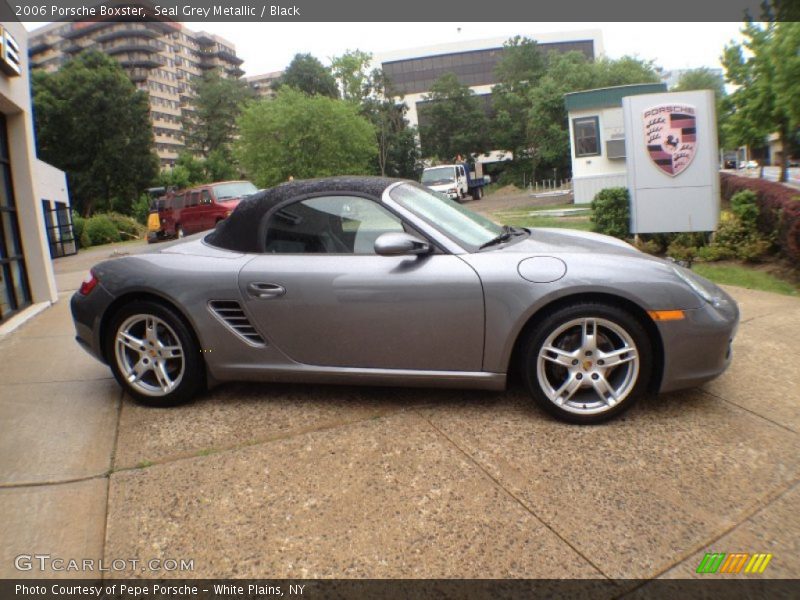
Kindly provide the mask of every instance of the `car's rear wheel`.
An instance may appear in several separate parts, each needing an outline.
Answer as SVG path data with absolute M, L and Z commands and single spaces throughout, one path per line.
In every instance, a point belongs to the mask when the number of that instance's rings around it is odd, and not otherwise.
M 575 423 L 597 423 L 608 419 L 628 409 L 646 388 L 652 371 L 652 350 L 647 332 L 636 318 L 624 310 L 608 305 L 592 303 L 581 303 L 562 308 L 546 316 L 528 336 L 523 352 L 523 375 L 527 389 L 539 406 L 560 419 Z
M 107 330 L 106 354 L 115 377 L 120 384 L 134 399 L 143 404 L 154 406 L 169 406 L 186 402 L 193 398 L 204 386 L 204 366 L 197 343 L 183 320 L 170 309 L 158 303 L 149 301 L 137 301 L 126 305 L 115 314 Z

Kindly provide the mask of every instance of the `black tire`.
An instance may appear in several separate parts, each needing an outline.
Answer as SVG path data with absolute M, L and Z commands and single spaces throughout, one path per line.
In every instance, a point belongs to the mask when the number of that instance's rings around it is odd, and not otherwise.
M 187 324 L 173 309 L 154 301 L 135 301 L 125 305 L 115 313 L 106 329 L 104 344 L 105 353 L 115 378 L 121 386 L 134 400 L 143 405 L 161 407 L 172 406 L 188 402 L 205 389 L 205 366 L 197 343 Z M 117 344 L 117 336 L 123 329 L 144 345 L 134 348 L 129 344 Z M 151 390 L 161 384 L 157 370 L 157 364 L 164 364 L 163 381 L 177 381 L 172 389 Z M 147 338 L 147 317 L 155 324 L 153 346 Z M 140 369 L 130 369 L 139 365 L 144 374 L 134 384 L 127 379 Z M 178 348 L 181 352 L 181 359 L 171 357 L 175 350 L 167 351 L 161 348 Z M 162 347 L 157 344 L 167 342 Z
M 597 303 L 576 303 L 547 314 L 528 334 L 523 344 L 521 372 L 526 388 L 539 406 L 558 419 L 572 423 L 590 424 L 603 422 L 629 409 L 647 388 L 652 372 L 653 353 L 651 340 L 641 322 L 628 312 L 613 306 Z M 620 363 L 615 366 L 606 365 L 615 359 L 607 356 L 612 351 L 617 353 Z M 581 341 L 591 339 L 586 332 L 595 340 L 595 346 Z M 542 352 L 546 346 L 560 352 Z

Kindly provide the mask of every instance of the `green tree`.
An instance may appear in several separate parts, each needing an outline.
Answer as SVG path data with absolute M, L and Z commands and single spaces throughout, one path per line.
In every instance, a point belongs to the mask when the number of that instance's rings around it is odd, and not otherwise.
M 527 116 L 527 129 L 531 146 L 531 165 L 535 175 L 537 169 L 548 170 L 555 168 L 562 172 L 568 172 L 571 167 L 568 119 L 563 97 L 566 93 L 621 85 L 658 82 L 659 78 L 651 62 L 627 56 L 619 59 L 602 58 L 592 62 L 578 51 L 561 54 L 549 53 L 546 72 L 528 94 L 530 106 Z
M 346 51 L 343 55 L 333 58 L 331 62 L 331 70 L 341 92 L 342 99 L 351 101 L 361 104 L 368 98 L 373 95 L 376 73 L 369 71 L 369 66 L 372 60 L 372 54 L 357 49 Z
M 670 91 L 712 90 L 718 102 L 726 96 L 724 83 L 724 79 L 721 75 L 706 67 L 688 70 L 682 73 L 678 81 Z
M 67 172 L 73 206 L 83 215 L 88 216 L 99 209 L 128 212 L 141 193 L 152 183 L 158 171 L 158 159 L 153 150 L 154 142 L 146 93 L 138 91 L 117 62 L 100 52 L 90 51 L 79 55 L 54 73 L 35 72 L 32 76 L 33 99 L 38 151 L 40 158 Z
M 364 109 L 364 113 L 373 125 L 376 133 L 377 151 L 377 171 L 381 176 L 398 177 L 412 179 L 416 179 L 420 156 L 420 151 L 416 128 L 410 127 L 406 117 L 407 107 L 403 102 L 397 103 L 390 96 L 386 96 L 366 101 Z
M 770 133 L 777 133 L 783 149 L 788 149 L 792 142 L 793 134 L 799 124 L 796 106 L 797 98 L 800 93 L 800 80 L 792 76 L 797 74 L 800 39 L 796 23 L 776 22 L 768 12 L 764 23 L 747 22 L 741 31 L 745 38 L 743 44 L 731 44 L 726 46 L 722 60 L 726 73 L 726 80 L 739 87 L 730 95 L 732 111 L 726 125 L 726 136 L 739 145 L 762 146 Z M 788 152 L 784 152 L 781 166 L 780 181 L 785 182 L 788 176 Z
M 720 146 L 725 148 L 728 144 L 724 134 L 725 128 L 724 123 L 728 109 L 727 94 L 725 89 L 724 78 L 719 74 L 705 67 L 695 69 L 691 69 L 682 73 L 677 83 L 670 91 L 677 91 L 710 90 L 714 92 L 717 121 L 717 127 L 719 138 Z
M 358 108 L 351 103 L 319 95 L 309 96 L 292 88 L 281 88 L 272 100 L 253 103 L 245 109 L 239 121 L 240 136 L 236 145 L 236 153 L 244 169 L 259 187 L 272 186 L 291 177 L 304 178 L 351 174 L 365 174 L 370 172 L 376 151 L 375 132 L 369 121 L 359 114 Z
M 194 157 L 190 152 L 184 151 L 179 156 L 173 167 L 162 171 L 159 176 L 159 184 L 167 188 L 181 189 L 195 185 L 212 181 L 206 173 L 205 161 Z
M 277 90 L 283 86 L 291 87 L 309 95 L 319 95 L 334 98 L 339 98 L 339 92 L 336 81 L 330 71 L 316 58 L 309 54 L 296 54 L 291 62 L 282 75 L 274 85 Z
M 193 93 L 192 105 L 194 110 L 184 111 L 183 122 L 184 141 L 188 150 L 198 156 L 208 160 L 213 154 L 223 160 L 230 160 L 230 146 L 236 134 L 236 121 L 248 99 L 252 97 L 250 89 L 245 82 L 239 79 L 223 77 L 218 70 L 214 69 L 193 80 L 191 86 Z
M 473 153 L 485 151 L 488 145 L 488 120 L 479 100 L 468 86 L 462 85 L 454 73 L 444 73 L 431 87 L 430 93 L 425 96 L 426 104 L 421 107 L 420 120 L 426 124 L 419 127 L 424 155 L 431 157 L 435 156 L 444 160 L 451 160 L 459 155 L 466 157 Z
M 528 38 L 517 36 L 505 42 L 502 56 L 495 69 L 495 74 L 499 83 L 492 89 L 492 97 L 494 113 L 494 143 L 499 147 L 512 152 L 515 161 L 524 161 L 530 157 L 531 141 L 527 128 L 527 113 L 531 107 L 529 96 L 530 92 L 538 83 L 545 71 L 545 58 L 535 42 Z
M 357 105 L 361 114 L 371 122 L 375 128 L 377 148 L 376 167 L 375 172 L 385 176 L 409 178 L 415 178 L 419 155 L 419 146 L 415 129 L 410 127 L 406 118 L 407 108 L 404 103 L 397 101 L 398 95 L 392 88 L 382 69 L 369 69 L 372 58 L 371 54 L 355 49 L 332 59 L 332 69 L 341 90 L 344 99 Z

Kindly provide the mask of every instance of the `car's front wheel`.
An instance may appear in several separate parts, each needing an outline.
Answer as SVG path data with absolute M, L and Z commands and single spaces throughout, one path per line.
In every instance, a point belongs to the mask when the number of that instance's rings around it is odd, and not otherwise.
M 523 352 L 523 375 L 526 386 L 537 404 L 556 417 L 574 423 L 597 423 L 608 419 L 628 409 L 647 387 L 652 369 L 652 352 L 649 337 L 641 323 L 627 311 L 608 305 L 591 303 L 581 303 L 562 308 L 546 316 L 529 334 Z
M 204 366 L 197 343 L 183 320 L 170 309 L 158 303 L 149 301 L 136 301 L 126 305 L 115 314 L 111 321 L 105 341 L 106 354 L 115 377 L 120 384 L 134 399 L 143 404 L 154 406 L 169 406 L 187 402 L 204 387 Z

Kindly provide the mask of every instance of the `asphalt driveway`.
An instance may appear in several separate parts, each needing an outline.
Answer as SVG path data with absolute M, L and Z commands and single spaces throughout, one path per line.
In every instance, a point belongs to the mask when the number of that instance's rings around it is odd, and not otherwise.
M 743 309 L 732 368 L 720 379 L 700 389 L 645 399 L 623 417 L 603 426 L 583 427 L 558 423 L 537 410 L 520 388 L 504 393 L 296 385 L 231 384 L 220 387 L 189 406 L 152 410 L 134 405 L 113 381 L 109 370 L 92 359 L 74 342 L 67 300 L 89 266 L 110 253 L 108 247 L 56 261 L 61 301 L 0 341 L 0 513 L 8 517 L 0 543 L 0 577 L 42 576 L 38 570 L 18 572 L 13 563 L 20 554 L 44 553 L 63 558 L 193 560 L 193 572 L 144 570 L 128 565 L 113 576 L 313 578 L 319 577 L 600 578 L 692 577 L 705 552 L 769 552 L 774 555 L 762 578 L 799 577 L 800 573 L 800 375 L 796 342 L 800 337 L 800 299 L 728 287 Z M 141 246 L 127 244 L 121 251 L 136 252 Z M 82 573 L 49 573 L 45 576 L 78 576 Z

